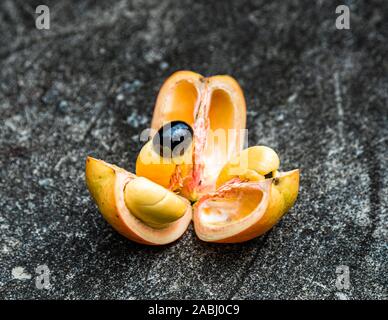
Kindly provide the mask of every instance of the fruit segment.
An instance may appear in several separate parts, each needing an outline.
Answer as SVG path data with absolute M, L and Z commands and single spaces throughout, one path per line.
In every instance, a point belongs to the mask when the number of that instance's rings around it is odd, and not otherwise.
M 151 144 L 147 143 L 141 151 L 137 160 L 136 174 L 143 176 L 171 190 L 178 191 L 190 200 L 195 201 L 201 195 L 215 190 L 216 179 L 220 170 L 234 155 L 242 150 L 245 136 L 246 111 L 245 100 L 241 88 L 235 80 L 228 76 L 215 76 L 207 78 L 190 71 L 179 71 L 170 76 L 163 85 L 159 93 L 155 107 L 152 122 L 152 130 L 157 131 L 168 123 L 178 121 L 183 122 L 189 126 L 193 132 L 192 142 L 192 148 L 188 148 L 183 162 L 176 164 L 174 157 L 170 160 L 163 158 L 155 152 L 149 157 L 152 161 L 145 161 L 145 156 L 150 153 Z
M 86 181 L 88 188 L 100 211 L 109 224 L 121 234 L 126 237 L 134 241 L 145 244 L 154 245 L 158 245 L 167 244 L 176 240 L 185 232 L 192 218 L 192 210 L 189 202 L 185 199 L 144 178 L 139 178 L 135 175 L 115 166 L 89 156 L 86 161 Z
M 194 220 L 195 232 L 202 241 L 214 242 L 230 243 L 243 242 L 252 239 L 261 235 L 273 227 L 277 222 L 292 206 L 296 200 L 299 186 L 299 170 L 292 171 L 278 174 L 278 177 L 256 182 L 242 182 L 238 179 L 233 180 L 219 188 L 216 192 L 202 197 L 194 207 Z

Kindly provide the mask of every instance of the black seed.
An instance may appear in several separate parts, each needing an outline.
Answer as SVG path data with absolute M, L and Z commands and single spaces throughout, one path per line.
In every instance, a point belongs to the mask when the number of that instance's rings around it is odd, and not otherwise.
M 170 158 L 180 156 L 182 156 L 189 147 L 192 141 L 193 131 L 191 127 L 186 123 L 182 121 L 173 121 L 161 127 L 157 133 L 153 138 L 153 142 L 152 142 L 154 150 L 161 156 L 165 158 Z
M 273 177 L 273 173 L 271 172 L 265 175 L 265 179 L 269 179 Z

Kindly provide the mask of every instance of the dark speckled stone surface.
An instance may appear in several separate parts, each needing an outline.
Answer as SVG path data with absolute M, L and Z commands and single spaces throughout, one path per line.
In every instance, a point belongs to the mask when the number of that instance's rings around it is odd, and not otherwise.
M 335 1 L 44 1 L 51 7 L 51 30 L 42 32 L 34 28 L 35 6 L 42 2 L 3 0 L 0 6 L 0 299 L 34 298 L 73 299 L 211 298 L 276 299 L 387 299 L 387 223 L 388 9 L 387 1 L 344 1 L 351 8 L 351 30 L 335 29 Z M 301 168 L 301 185 L 299 198 L 293 209 L 266 235 L 244 244 L 236 245 L 215 245 L 203 243 L 196 238 L 192 228 L 176 243 L 162 248 L 151 248 L 135 244 L 118 235 L 100 216 L 85 187 L 84 164 L 87 155 L 94 155 L 132 171 L 139 148 L 138 133 L 149 125 L 156 96 L 163 80 L 173 72 L 181 69 L 190 69 L 206 75 L 230 74 L 240 82 L 246 94 L 250 144 L 265 144 L 275 149 L 280 155 L 283 169 Z M 44 264 L 51 270 L 50 289 L 36 289 L 36 267 Z M 340 265 L 349 266 L 351 288 L 339 290 L 336 286 L 336 268 Z

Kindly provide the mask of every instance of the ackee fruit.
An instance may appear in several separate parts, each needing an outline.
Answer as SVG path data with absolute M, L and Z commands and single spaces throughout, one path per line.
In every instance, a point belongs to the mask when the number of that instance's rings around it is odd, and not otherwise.
M 156 103 L 151 126 L 151 136 L 141 149 L 136 161 L 136 175 L 103 161 L 88 157 L 86 163 L 86 181 L 89 190 L 103 216 L 119 233 L 136 242 L 153 245 L 162 245 L 175 241 L 184 233 L 193 218 L 196 235 L 203 241 L 228 243 L 243 242 L 261 235 L 273 227 L 295 203 L 299 188 L 299 170 L 279 172 L 280 161 L 276 151 L 266 146 L 255 146 L 243 149 L 247 139 L 245 127 L 246 121 L 246 110 L 245 101 L 241 88 L 235 80 L 229 76 L 215 76 L 207 78 L 190 71 L 179 71 L 169 77 L 160 90 Z

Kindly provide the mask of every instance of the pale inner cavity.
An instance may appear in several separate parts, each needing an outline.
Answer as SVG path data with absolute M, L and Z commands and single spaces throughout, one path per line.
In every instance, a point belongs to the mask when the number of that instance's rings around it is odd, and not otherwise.
M 219 196 L 215 196 L 205 201 L 200 207 L 201 221 L 206 224 L 223 225 L 240 220 L 252 213 L 259 205 L 262 199 L 263 195 L 262 191 L 258 190 L 239 189 L 223 197 Z
M 202 160 L 204 167 L 202 174 L 202 180 L 203 184 L 208 186 L 212 189 L 220 171 L 234 153 L 237 152 L 236 147 L 236 138 L 234 130 L 234 107 L 230 95 L 225 90 L 217 89 L 213 91 L 210 101 L 208 116 L 207 118 L 209 122 L 208 127 L 208 131 L 206 135 L 205 146 L 203 153 Z

